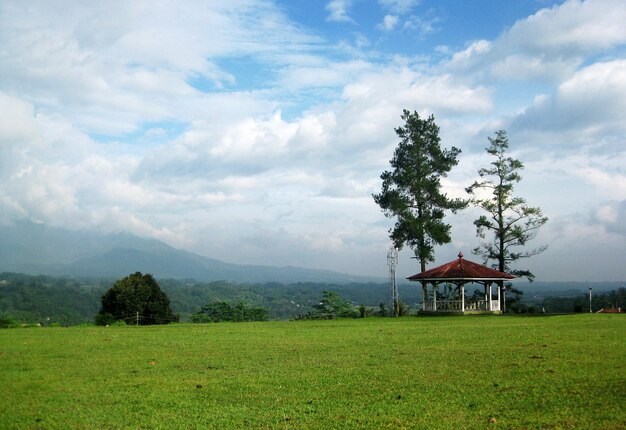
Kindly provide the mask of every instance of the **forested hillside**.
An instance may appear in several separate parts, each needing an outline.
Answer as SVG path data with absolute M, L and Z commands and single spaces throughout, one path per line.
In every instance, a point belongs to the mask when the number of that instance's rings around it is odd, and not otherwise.
M 254 284 L 239 284 L 225 281 L 203 282 L 188 280 L 158 279 L 158 283 L 170 298 L 174 312 L 179 313 L 182 321 L 187 321 L 192 313 L 198 312 L 203 305 L 215 300 L 241 302 L 268 309 L 270 319 L 285 319 L 294 318 L 309 311 L 312 305 L 319 301 L 324 290 L 336 291 L 344 298 L 357 305 L 376 307 L 381 303 L 390 301 L 387 284 L 364 283 L 344 284 L 307 283 L 280 284 L 276 283 Z M 21 322 L 75 324 L 92 321 L 99 309 L 101 296 L 115 282 L 115 278 L 79 278 L 38 276 L 10 273 L 1 273 L 0 278 L 0 314 L 10 316 Z M 420 290 L 413 285 L 400 285 L 400 299 L 413 308 L 421 301 Z

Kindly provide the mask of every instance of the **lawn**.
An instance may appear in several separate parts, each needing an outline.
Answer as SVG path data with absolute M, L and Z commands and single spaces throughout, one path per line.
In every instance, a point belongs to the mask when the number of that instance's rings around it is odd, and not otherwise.
M 34 328 L 0 330 L 0 428 L 145 428 L 319 428 L 390 428 L 467 429 L 503 428 L 626 429 L 626 318 L 622 315 L 587 315 L 527 317 L 509 316 L 371 318 L 357 320 L 264 322 L 260 323 L 176 324 L 171 326 Z

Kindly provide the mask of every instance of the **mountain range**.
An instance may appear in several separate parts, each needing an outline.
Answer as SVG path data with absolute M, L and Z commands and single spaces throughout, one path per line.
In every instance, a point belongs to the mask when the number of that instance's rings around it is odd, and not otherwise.
M 77 231 L 58 228 L 27 221 L 20 221 L 10 225 L 0 225 L 0 271 L 34 274 L 100 277 L 120 277 L 136 272 L 150 273 L 158 278 L 193 279 L 200 281 L 224 280 L 241 283 L 253 283 L 276 282 L 284 283 L 305 282 L 340 283 L 381 281 L 381 279 L 351 275 L 328 270 L 321 270 L 292 267 L 277 267 L 228 263 L 172 247 L 160 240 L 143 238 L 127 233 L 100 233 L 92 231 Z

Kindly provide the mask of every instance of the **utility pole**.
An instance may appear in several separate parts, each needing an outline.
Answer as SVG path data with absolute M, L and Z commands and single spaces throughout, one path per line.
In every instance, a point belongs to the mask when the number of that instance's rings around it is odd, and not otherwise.
M 589 312 L 592 313 L 592 288 L 593 287 L 589 286 Z
M 392 245 L 389 249 L 387 256 L 387 262 L 389 269 L 390 286 L 392 299 L 393 312 L 394 316 L 399 317 L 399 302 L 397 286 L 396 281 L 396 272 L 395 272 L 398 259 L 398 250 Z

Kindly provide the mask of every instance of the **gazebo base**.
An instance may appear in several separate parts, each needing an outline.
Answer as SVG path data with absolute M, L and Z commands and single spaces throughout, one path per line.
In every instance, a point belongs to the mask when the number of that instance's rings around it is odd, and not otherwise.
M 478 310 L 454 311 L 431 311 L 419 310 L 417 315 L 430 316 L 434 316 L 457 315 L 499 315 L 503 313 L 499 310 Z

